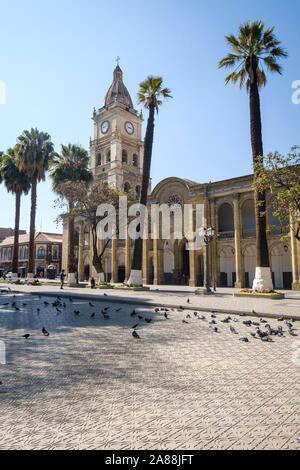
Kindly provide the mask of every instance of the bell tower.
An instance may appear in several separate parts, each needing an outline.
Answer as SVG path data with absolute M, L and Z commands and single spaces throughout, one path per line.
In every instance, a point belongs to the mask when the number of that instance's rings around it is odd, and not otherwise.
M 134 189 L 138 195 L 141 187 L 143 162 L 143 143 L 141 139 L 143 116 L 135 110 L 129 93 L 123 82 L 123 73 L 118 64 L 113 73 L 113 81 L 105 97 L 103 105 L 97 112 L 94 108 L 93 118 L 94 126 L 94 139 L 90 143 L 90 161 L 91 169 L 96 179 L 106 179 L 111 186 L 124 190 Z

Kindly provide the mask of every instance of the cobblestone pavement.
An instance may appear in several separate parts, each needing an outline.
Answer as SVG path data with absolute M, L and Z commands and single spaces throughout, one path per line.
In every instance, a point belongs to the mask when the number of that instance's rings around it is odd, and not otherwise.
M 5 342 L 7 354 L 7 365 L 0 365 L 0 449 L 183 449 L 300 449 L 300 444 L 294 439 L 300 436 L 300 322 L 293 323 L 298 338 L 285 333 L 283 338 L 275 337 L 273 342 L 265 343 L 249 336 L 254 327 L 249 328 L 242 323 L 248 317 L 238 317 L 239 322 L 232 322 L 239 334 L 230 333 L 229 324 L 220 322 L 226 315 L 217 315 L 218 334 L 209 329 L 210 314 L 206 315 L 207 321 L 197 319 L 191 310 L 191 318 L 186 318 L 187 312 L 169 311 L 169 319 L 165 319 L 162 311 L 154 313 L 154 308 L 144 307 L 136 309 L 139 315 L 154 319 L 150 324 L 131 316 L 132 306 L 123 304 L 106 304 L 104 296 L 101 301 L 93 300 L 93 307 L 86 301 L 66 300 L 66 307 L 57 312 L 53 305 L 44 305 L 44 301 L 53 302 L 53 298 L 24 295 L 15 296 L 0 294 L 0 340 Z M 133 339 L 131 327 L 136 323 L 140 324 L 137 329 L 141 339 Z M 105 306 L 109 307 L 107 320 L 100 312 Z M 41 332 L 43 326 L 50 332 L 50 337 L 44 337 Z M 249 343 L 238 341 L 243 336 L 249 337 Z M 32 334 L 28 341 L 21 337 L 26 333 Z M 270 320 L 271 326 L 278 326 L 278 320 Z M 20 309 L 16 311 L 12 305 L 13 300 Z M 77 317 L 74 310 L 81 311 Z M 95 311 L 95 318 L 89 317 Z

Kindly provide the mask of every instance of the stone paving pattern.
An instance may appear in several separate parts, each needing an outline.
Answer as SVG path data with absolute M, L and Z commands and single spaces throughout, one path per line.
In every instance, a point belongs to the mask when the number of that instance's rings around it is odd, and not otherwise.
M 250 337 L 249 332 L 255 330 L 242 325 L 243 317 L 238 317 L 240 323 L 233 323 L 240 335 L 233 335 L 229 330 L 229 325 L 220 322 L 226 315 L 217 314 L 219 334 L 209 329 L 208 321 L 197 320 L 191 308 L 191 319 L 186 319 L 187 312 L 170 311 L 170 318 L 166 320 L 161 312 L 154 313 L 154 308 L 144 306 L 138 309 L 138 314 L 153 318 L 152 325 L 141 321 L 137 330 L 141 339 L 133 339 L 131 327 L 138 321 L 131 317 L 132 306 L 124 304 L 107 304 L 101 293 L 101 301 L 93 300 L 94 307 L 90 307 L 88 301 L 66 301 L 67 308 L 58 314 L 52 305 L 44 306 L 44 301 L 53 302 L 53 298 L 24 295 L 13 296 L 2 293 L 0 297 L 0 340 L 5 341 L 7 350 L 7 365 L 0 365 L 0 379 L 3 383 L 0 387 L 0 449 L 183 449 L 300 449 L 300 445 L 294 438 L 300 438 L 300 366 L 292 362 L 293 344 L 298 339 L 285 334 L 284 338 L 275 338 L 271 344 Z M 109 320 L 104 320 L 100 309 L 109 306 Z M 19 312 L 10 306 L 14 299 L 21 308 Z M 51 334 L 45 338 L 41 332 L 43 325 Z M 250 343 L 243 343 L 238 339 L 247 334 Z M 296 333 L 300 334 L 300 322 L 295 322 Z M 26 332 L 32 335 L 27 341 L 21 337 Z M 270 320 L 271 327 L 278 324 L 277 320 Z M 80 310 L 80 316 L 73 315 L 76 309 Z M 96 313 L 95 319 L 89 318 L 92 312 Z

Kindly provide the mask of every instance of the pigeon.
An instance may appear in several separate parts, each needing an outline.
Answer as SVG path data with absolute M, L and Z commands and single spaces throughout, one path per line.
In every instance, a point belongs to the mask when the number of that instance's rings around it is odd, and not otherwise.
M 261 340 L 264 342 L 272 342 L 273 340 L 268 336 L 263 336 L 265 337 L 261 337 Z
M 104 296 L 107 296 L 106 292 L 105 294 L 104 292 Z
M 239 339 L 240 341 L 245 342 L 249 342 L 249 339 L 247 337 L 243 337 Z
M 187 319 L 191 319 L 191 315 L 189 314 L 187 314 L 186 317 Z
M 46 306 L 50 304 L 46 301 L 44 301 L 44 305 Z
M 194 316 L 197 317 L 198 317 L 198 312 L 194 312 Z
M 110 316 L 106 314 L 103 315 L 104 319 L 108 320 L 109 318 L 110 320 Z
M 212 313 L 211 318 L 215 318 L 214 319 L 217 317 L 215 316 L 217 315 L 213 314 Z
M 103 310 L 106 312 L 109 308 L 110 307 L 105 307 Z
M 155 308 L 155 313 L 158 313 L 159 312 L 159 308 Z
M 74 311 L 74 314 L 78 316 L 80 313 L 80 311 Z
M 121 309 L 121 308 L 119 308 L 115 310 L 117 311 L 115 312 L 119 312 Z
M 211 328 L 213 332 L 214 331 L 216 333 L 218 333 L 218 329 L 219 328 L 210 326 L 210 330 Z
M 22 306 L 25 306 L 23 307 L 27 306 L 27 303 L 22 303 Z
M 39 316 L 40 311 L 39 307 L 38 309 L 37 307 L 37 313 Z
M 261 318 L 260 321 L 260 323 L 265 323 L 263 324 L 267 323 L 267 321 Z
M 182 320 L 182 323 L 187 324 L 189 323 L 185 320 Z
M 282 317 L 278 318 L 278 320 L 279 322 L 283 322 L 284 321 L 284 317 Z
M 73 300 L 71 296 L 69 299 L 69 302 L 73 302 Z
M 143 319 L 143 316 L 139 315 L 138 314 L 138 319 L 141 320 Z
M 257 337 L 256 336 L 256 333 L 254 332 L 252 332 L 250 333 L 253 338 Z
M 167 320 L 168 319 L 168 315 L 165 311 L 164 316 Z
M 26 334 L 22 336 L 23 338 L 28 339 L 30 336 L 30 334 Z
M 300 443 L 300 438 L 295 438 L 296 442 L 299 443 Z
M 223 323 L 229 323 L 230 321 L 230 317 L 228 317 L 222 320 L 220 321 Z
M 43 335 L 45 336 L 49 336 L 50 335 L 48 331 L 43 327 L 42 330 Z
M 140 339 L 140 337 L 138 333 L 134 330 L 132 333 L 132 336 L 137 339 Z
M 15 311 L 21 311 L 19 310 L 21 309 L 16 306 L 14 307 Z
M 136 311 L 134 309 L 130 315 L 133 317 L 137 315 Z
M 139 324 L 138 323 L 136 324 L 131 327 L 132 329 L 136 329 L 137 328 Z
M 245 320 L 247 321 L 243 321 L 243 324 L 247 326 L 251 326 L 252 325 L 252 321 L 250 320 Z
M 90 316 L 90 318 L 94 318 L 95 317 L 95 313 L 92 313 Z
M 90 301 L 89 303 L 90 307 L 94 307 L 94 306 Z
M 215 322 L 217 321 L 213 320 L 212 321 L 208 323 L 211 325 L 213 325 L 217 323 Z
M 150 318 L 145 318 L 146 323 L 151 323 L 152 321 L 152 319 Z
M 187 303 L 190 303 L 190 299 L 187 299 Z
M 260 326 L 260 323 L 256 322 L 252 322 L 252 325 L 256 326 Z
M 233 318 L 234 323 L 235 322 L 239 322 L 240 321 L 236 318 Z
M 238 333 L 233 326 L 230 326 L 230 331 L 234 334 L 238 334 Z
M 206 320 L 206 317 L 205 316 L 201 314 L 201 315 L 198 316 L 198 319 L 202 320 Z
M 58 314 L 61 313 L 62 313 L 57 307 L 56 310 Z

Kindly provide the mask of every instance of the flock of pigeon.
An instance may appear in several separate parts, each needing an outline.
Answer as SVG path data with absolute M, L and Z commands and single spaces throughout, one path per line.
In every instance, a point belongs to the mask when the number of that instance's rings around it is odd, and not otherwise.
M 242 321 L 235 317 L 228 316 L 219 323 L 229 324 L 229 331 L 235 335 L 239 335 L 237 323 L 242 322 L 247 328 L 255 327 L 255 330 L 250 332 L 250 337 L 255 339 L 259 339 L 264 342 L 273 342 L 272 337 L 284 337 L 284 334 L 287 333 L 292 336 L 297 336 L 294 326 L 295 319 L 293 317 L 288 321 L 282 317 L 278 318 L 278 322 L 283 324 L 273 327 L 265 320 L 261 318 L 259 321 L 249 320 Z M 182 324 L 188 324 L 193 315 L 195 319 L 205 322 L 209 322 L 209 328 L 215 333 L 221 333 L 217 320 L 216 312 L 211 310 L 209 319 L 204 315 L 197 312 L 192 313 L 187 313 L 186 317 L 182 320 Z M 52 302 L 42 301 L 42 297 L 39 295 L 42 308 L 52 307 L 56 310 L 56 315 L 60 315 L 67 309 L 67 305 L 64 300 L 68 301 L 71 306 L 74 299 L 70 296 L 64 299 L 59 296 Z M 130 314 L 131 317 L 139 321 L 130 328 L 134 339 L 141 339 L 137 330 L 143 323 L 150 324 L 154 320 L 149 316 L 142 316 L 139 312 L 134 309 Z M 14 311 L 18 312 L 28 304 L 24 303 L 17 305 L 17 300 L 16 295 L 13 295 L 13 303 L 7 302 L 1 305 L 0 308 L 10 306 Z M 153 309 L 155 314 L 161 314 L 167 321 L 175 309 L 162 307 Z M 112 307 L 104 307 L 101 311 L 104 320 L 111 320 L 108 310 Z M 40 332 L 46 337 L 51 336 L 44 326 Z M 238 339 L 243 342 L 248 343 L 250 339 L 246 336 L 243 336 Z M 81 314 L 80 310 L 73 309 L 74 316 L 78 316 Z M 26 332 L 22 337 L 27 340 L 30 338 L 31 334 Z M 91 319 L 96 318 L 96 312 L 92 311 L 89 315 Z M 186 310 L 181 305 L 176 311 L 182 313 Z M 96 306 L 89 300 L 89 307 L 94 310 Z M 38 306 L 36 313 L 40 316 L 41 308 Z M 114 312 L 120 312 L 122 308 L 118 308 Z M 238 315 L 242 317 L 246 315 L 242 313 Z M 189 298 L 186 303 L 190 303 Z M 8 293 L 9 291 L 2 291 Z

